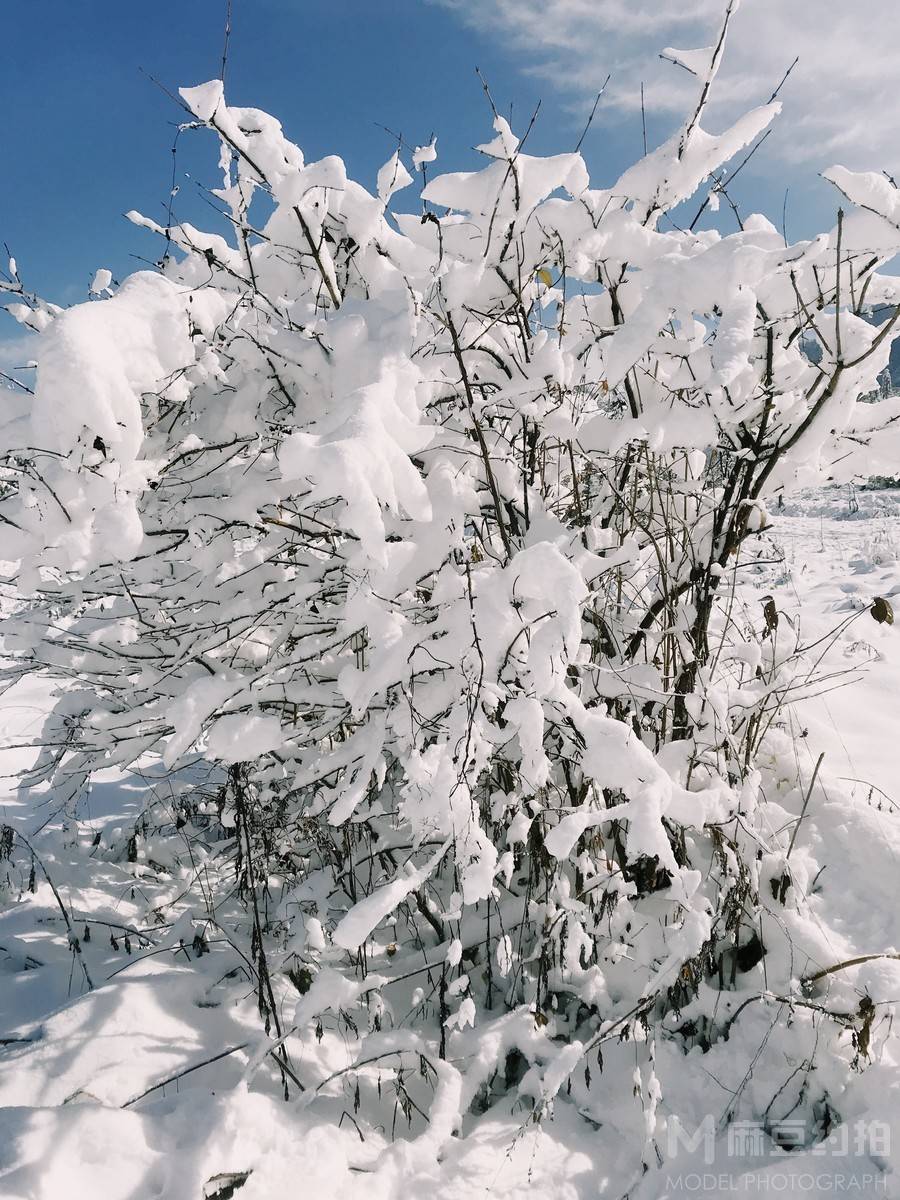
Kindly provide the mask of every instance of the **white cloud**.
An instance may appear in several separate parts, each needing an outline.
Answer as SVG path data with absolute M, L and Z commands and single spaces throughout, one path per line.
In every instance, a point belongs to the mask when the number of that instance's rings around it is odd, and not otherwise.
M 4 336 L 0 332 L 0 372 L 22 379 L 27 383 L 33 383 L 33 370 L 20 370 L 35 358 L 38 339 L 36 335 L 26 332 L 22 332 L 11 336 Z
M 766 101 L 797 54 L 801 58 L 783 91 L 785 135 L 772 139 L 775 152 L 793 162 L 804 160 L 818 169 L 838 160 L 853 168 L 896 170 L 900 164 L 900 121 L 896 99 L 897 74 L 900 63 L 900 3 L 896 0 L 871 0 L 855 7 L 844 0 L 744 0 L 734 18 L 707 125 L 722 124 L 740 110 Z M 687 49 L 709 45 L 714 39 L 725 8 L 725 0 L 436 0 L 491 37 L 503 37 L 526 71 L 537 73 L 573 101 L 587 106 L 609 72 L 613 76 L 597 118 L 608 121 L 640 109 L 640 85 L 643 80 L 647 112 L 669 116 L 673 124 L 695 98 L 697 83 L 686 71 L 659 59 L 659 52 L 669 46 Z

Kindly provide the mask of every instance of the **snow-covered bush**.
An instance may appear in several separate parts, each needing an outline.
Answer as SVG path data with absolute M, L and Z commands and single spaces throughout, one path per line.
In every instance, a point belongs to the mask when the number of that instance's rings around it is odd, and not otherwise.
M 700 124 L 722 41 L 702 78 L 702 99 L 677 134 L 606 188 L 593 188 L 579 153 L 533 158 L 498 114 L 478 171 L 433 176 L 412 202 L 413 175 L 395 154 L 368 192 L 335 156 L 309 164 L 267 113 L 227 105 L 218 81 L 181 92 L 191 126 L 219 138 L 223 180 L 216 192 L 232 236 L 130 216 L 165 240 L 161 271 L 134 274 L 113 296 L 59 312 L 8 279 L 12 312 L 42 335 L 35 392 L 4 430 L 3 552 L 28 603 L 3 629 L 11 676 L 38 669 L 62 682 L 32 781 L 52 781 L 55 803 L 72 814 L 97 769 L 160 761 L 179 787 L 105 852 L 178 876 L 169 913 L 220 925 L 250 967 L 285 1090 L 349 1087 L 363 1111 L 390 1076 L 406 1114 L 431 1113 L 419 1150 L 431 1156 L 470 1111 L 511 1089 L 539 1116 L 563 1087 L 591 1114 L 604 1047 L 632 1037 L 637 1064 L 603 1088 L 639 1098 L 647 1163 L 663 1122 L 654 1064 L 658 1038 L 708 1049 L 730 1033 L 736 1010 L 720 999 L 764 959 L 768 989 L 800 997 L 798 1023 L 817 1008 L 795 980 L 790 958 L 809 865 L 764 811 L 763 774 L 790 794 L 784 745 L 765 741 L 803 671 L 771 608 L 744 628 L 730 604 L 745 548 L 767 527 L 766 499 L 785 486 L 875 467 L 876 431 L 900 414 L 897 400 L 858 406 L 887 363 L 898 311 L 876 326 L 862 314 L 900 300 L 900 282 L 877 271 L 900 247 L 900 195 L 882 175 L 827 172 L 852 207 L 828 234 L 792 246 L 758 214 L 727 236 L 679 216 L 699 189 L 725 190 L 724 164 L 759 137 L 779 111 L 772 101 L 713 137 Z M 333 1080 L 297 1050 L 339 1027 L 352 1046 L 330 1050 Z M 760 911 L 775 904 L 779 914 L 760 938 Z M 808 1104 L 822 1106 L 826 1087 L 810 1084 Z M 410 168 L 435 158 L 424 146 Z

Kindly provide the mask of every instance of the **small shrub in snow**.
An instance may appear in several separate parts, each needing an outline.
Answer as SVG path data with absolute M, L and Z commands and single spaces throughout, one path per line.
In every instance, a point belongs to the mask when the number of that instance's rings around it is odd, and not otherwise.
M 270 115 L 228 105 L 218 81 L 181 92 L 191 126 L 219 139 L 228 237 L 131 216 L 166 240 L 161 271 L 136 273 L 110 297 L 59 312 L 10 280 L 11 311 L 42 335 L 35 398 L 5 430 L 1 518 L 18 588 L 31 600 L 3 628 L 12 675 L 38 669 L 61 682 L 32 781 L 51 780 L 58 805 L 72 808 L 97 769 L 158 762 L 182 785 L 170 817 L 152 807 L 127 844 L 163 873 L 185 867 L 187 832 L 195 861 L 171 908 L 200 910 L 201 885 L 240 904 L 204 902 L 248 965 L 285 1090 L 349 1087 L 355 1111 L 378 1106 L 383 1077 L 410 1124 L 430 1112 L 417 1154 L 438 1151 L 469 1112 L 512 1090 L 540 1115 L 563 1088 L 589 1116 L 605 1091 L 642 1107 L 646 1163 L 663 1120 L 654 1062 L 659 1038 L 707 1049 L 732 1034 L 736 1008 L 723 1000 L 749 972 L 759 997 L 794 994 L 801 1023 L 817 1005 L 798 988 L 790 963 L 807 864 L 767 816 L 760 784 L 789 778 L 790 758 L 772 734 L 782 703 L 805 674 L 771 615 L 742 627 L 730 613 L 737 571 L 769 521 L 766 503 L 779 489 L 874 462 L 877 428 L 896 415 L 898 400 L 859 406 L 887 363 L 898 312 L 876 327 L 863 312 L 898 300 L 897 282 L 877 269 L 900 249 L 897 191 L 881 175 L 826 172 L 851 207 L 828 234 L 792 246 L 758 214 L 727 236 L 665 220 L 776 118 L 777 101 L 753 110 L 719 136 L 702 130 L 703 100 L 675 136 L 603 189 L 592 187 L 580 155 L 530 156 L 500 115 L 476 171 L 434 176 L 415 198 L 412 174 L 395 154 L 371 191 L 349 178 L 339 157 L 308 163 Z M 352 1050 L 327 1084 L 295 1050 L 340 1030 Z M 632 1069 L 600 1085 L 603 1052 L 633 1038 Z M 827 1087 L 813 1078 L 803 1102 L 823 1106 Z M 836 1014 L 835 1044 L 856 1013 Z M 191 783 L 205 762 L 205 804 Z

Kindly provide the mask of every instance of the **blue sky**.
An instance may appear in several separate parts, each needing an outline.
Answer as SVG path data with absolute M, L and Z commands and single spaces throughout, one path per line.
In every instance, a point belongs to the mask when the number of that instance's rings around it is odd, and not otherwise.
M 118 275 L 136 266 L 128 252 L 152 254 L 152 239 L 129 226 L 120 215 L 133 207 L 158 218 L 169 191 L 174 125 L 183 115 L 142 71 L 173 89 L 219 75 L 222 55 L 224 0 L 155 0 L 149 5 L 117 0 L 15 0 L 5 15 L 7 45 L 14 53 L 0 74 L 0 101 L 5 112 L 19 115 L 6 123 L 4 157 L 13 177 L 0 202 L 0 230 L 30 282 L 68 302 L 84 296 L 94 268 L 106 264 Z M 442 138 L 459 151 L 479 138 L 487 113 L 472 67 L 478 62 L 506 93 L 514 81 L 517 101 L 532 102 L 538 87 L 516 78 L 511 63 L 492 50 L 489 37 L 464 27 L 448 10 L 408 0 L 379 4 L 358 0 L 312 3 L 296 0 L 235 0 L 227 76 L 229 98 L 274 112 L 310 158 L 339 152 L 362 179 L 370 179 L 395 147 L 377 121 L 420 141 L 440 125 Z M 201 133 L 182 143 L 179 212 L 199 212 L 184 171 L 194 168 L 204 183 L 215 183 L 215 146 Z
M 356 178 L 368 184 L 396 145 L 382 124 L 415 145 L 438 133 L 439 165 L 449 170 L 473 163 L 472 146 L 486 138 L 490 116 L 473 68 L 481 67 L 499 106 L 521 130 L 539 98 L 542 112 L 529 144 L 533 152 L 568 150 L 578 139 L 591 98 L 609 70 L 615 77 L 583 150 L 596 183 L 605 183 L 641 152 L 640 79 L 646 80 L 650 145 L 671 131 L 695 81 L 657 58 L 664 45 L 695 46 L 712 39 L 723 0 L 490 0 L 235 0 L 227 76 L 229 99 L 275 113 L 309 158 L 339 152 Z M 63 304 L 84 298 L 95 268 L 107 265 L 119 278 L 156 254 L 152 236 L 131 227 L 121 215 L 132 207 L 158 219 L 163 214 L 171 177 L 171 143 L 180 112 L 147 75 L 172 89 L 220 74 L 225 0 L 39 0 L 8 0 L 4 13 L 5 55 L 0 77 L 6 185 L 0 193 L 0 238 L 10 244 L 26 283 Z M 832 0 L 816 0 L 817 12 L 836 11 L 829 32 L 796 19 L 796 0 L 745 0 L 722 76 L 720 124 L 737 109 L 764 101 L 797 49 L 806 56 L 785 89 L 787 112 L 781 128 L 734 188 L 743 209 L 761 208 L 780 223 L 785 186 L 790 186 L 788 233 L 805 236 L 831 221 L 836 202 L 815 174 L 835 158 L 895 153 L 900 140 L 887 86 L 900 52 L 900 20 L 894 0 L 871 0 L 868 21 L 838 28 L 844 8 Z M 202 223 L 210 219 L 193 180 L 216 184 L 215 149 L 209 136 L 195 134 L 181 142 L 176 214 Z M 870 41 L 856 51 L 851 39 L 861 25 Z M 15 337 L 15 325 L 3 318 L 0 339 Z M 852 66 L 834 71 L 833 56 Z M 823 93 L 821 71 L 832 81 Z
M 120 0 L 16 0 L 5 22 L 14 62 L 0 73 L 0 104 L 19 118 L 7 125 L 4 159 L 13 166 L 13 180 L 0 201 L 0 235 L 12 248 L 26 282 L 67 303 L 84 297 L 96 266 L 108 266 L 118 277 L 140 265 L 129 254 L 154 256 L 153 237 L 130 226 L 121 215 L 132 207 L 160 219 L 169 193 L 174 126 L 184 115 L 146 76 L 151 74 L 172 90 L 218 76 L 222 62 L 224 0 L 153 0 L 152 4 L 124 3 Z M 530 138 L 534 149 L 571 149 L 579 136 L 579 123 L 544 81 L 523 73 L 501 39 L 466 25 L 452 10 L 418 0 L 334 0 L 330 3 L 281 0 L 234 0 L 226 92 L 233 103 L 250 104 L 274 113 L 310 159 L 338 152 L 356 177 L 373 187 L 378 168 L 397 147 L 383 124 L 416 145 L 437 132 L 441 166 L 458 166 L 472 159 L 470 147 L 490 138 L 490 113 L 474 70 L 477 65 L 487 78 L 498 103 L 524 126 L 538 100 L 543 98 L 542 119 Z M 210 220 L 186 172 L 215 187 L 217 146 L 209 135 L 197 132 L 180 142 L 178 216 Z M 625 138 L 617 136 L 614 157 L 619 166 L 640 149 L 640 120 L 630 120 Z

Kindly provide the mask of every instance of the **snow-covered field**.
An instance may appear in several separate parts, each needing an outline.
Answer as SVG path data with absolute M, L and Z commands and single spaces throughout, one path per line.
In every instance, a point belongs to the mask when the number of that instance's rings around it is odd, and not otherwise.
M 804 494 L 785 504 L 784 515 L 775 514 L 774 530 L 785 557 L 784 567 L 773 567 L 774 579 L 761 572 L 753 587 L 760 594 L 770 591 L 777 595 L 779 607 L 794 621 L 805 644 L 825 637 L 819 651 L 828 650 L 820 668 L 835 676 L 817 687 L 818 697 L 802 701 L 796 716 L 808 735 L 796 740 L 807 760 L 813 762 L 820 751 L 826 752 L 823 768 L 857 796 L 889 809 L 900 800 L 900 782 L 897 765 L 897 739 L 900 734 L 900 646 L 897 631 L 872 621 L 868 612 L 874 597 L 881 595 L 896 603 L 900 582 L 900 492 L 836 488 Z M 843 629 L 832 646 L 829 633 L 855 614 L 861 614 Z
M 284 1103 L 252 989 L 224 935 L 211 931 L 201 946 L 189 917 L 170 925 L 158 913 L 177 896 L 183 880 L 154 859 L 152 844 L 132 863 L 107 856 L 108 831 L 131 821 L 148 793 L 166 783 L 137 773 L 97 779 L 76 820 L 54 810 L 53 796 L 20 790 L 19 778 L 35 752 L 20 747 L 39 734 L 47 697 L 37 682 L 20 685 L 3 699 L 0 714 L 1 819 L 36 846 L 34 891 L 22 891 L 19 877 L 0 856 L 0 973 L 0 1195 L 6 1200 L 187 1200 L 236 1194 L 243 1200 L 314 1196 L 358 1198 L 556 1197 L 791 1194 L 900 1195 L 900 1075 L 896 1062 L 880 1060 L 881 1021 L 900 998 L 900 963 L 881 956 L 835 976 L 833 999 L 869 995 L 876 1005 L 867 1070 L 834 1080 L 834 1104 L 844 1123 L 825 1145 L 776 1155 L 771 1140 L 720 1132 L 681 1148 L 669 1137 L 658 1170 L 633 1177 L 634 1146 L 640 1142 L 642 1110 L 587 1110 L 562 1093 L 540 1125 L 508 1097 L 469 1119 L 439 1163 L 413 1102 L 406 1111 L 385 1093 L 381 1127 L 357 1126 L 353 1092 L 342 1078 L 325 1085 L 312 1105 L 313 1083 L 348 1061 L 338 1022 L 319 1042 L 289 1038 L 290 1057 L 307 1090 Z M 900 950 L 896 887 L 900 872 L 900 784 L 896 767 L 900 720 L 900 629 L 872 620 L 871 600 L 900 593 L 900 497 L 895 493 L 827 491 L 800 496 L 775 515 L 772 540 L 761 538 L 747 554 L 737 598 L 743 619 L 762 626 L 762 599 L 771 593 L 781 616 L 776 637 L 820 643 L 819 681 L 797 705 L 782 743 L 784 753 L 795 755 L 807 780 L 821 751 L 825 756 L 798 833 L 793 866 L 809 875 L 806 946 L 821 942 L 821 952 L 796 963 L 795 978 L 837 962 Z M 656 1062 L 669 1117 L 677 1111 L 688 1134 L 700 1129 L 704 1116 L 740 1115 L 741 1096 L 752 1095 L 756 1112 L 779 1103 L 797 1083 L 778 1070 L 780 1046 L 792 1037 L 789 1008 L 773 1003 L 749 1005 L 729 1040 L 684 1055 L 672 1042 L 660 1045 Z M 733 1006 L 767 988 L 761 963 L 740 976 Z M 773 826 L 799 816 L 772 802 Z M 608 1057 L 628 1060 L 632 1045 L 612 1045 Z M 369 1083 L 381 1092 L 374 1066 Z

